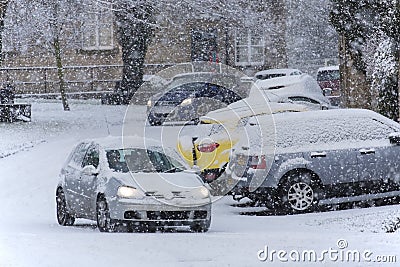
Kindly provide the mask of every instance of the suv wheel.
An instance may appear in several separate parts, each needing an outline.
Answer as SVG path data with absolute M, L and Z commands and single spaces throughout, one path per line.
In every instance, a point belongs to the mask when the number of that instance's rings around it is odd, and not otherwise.
M 288 177 L 286 181 L 282 184 L 280 192 L 280 197 L 281 205 L 286 212 L 292 213 L 296 213 L 307 212 L 315 210 L 318 205 L 318 201 L 321 197 L 322 190 L 317 181 L 315 181 L 310 173 L 302 172 L 304 173 L 297 173 Z
M 57 190 L 56 197 L 57 216 L 57 220 L 60 225 L 65 226 L 71 226 L 75 223 L 75 218 L 70 214 L 67 208 L 66 202 L 65 195 L 62 189 L 61 188 Z

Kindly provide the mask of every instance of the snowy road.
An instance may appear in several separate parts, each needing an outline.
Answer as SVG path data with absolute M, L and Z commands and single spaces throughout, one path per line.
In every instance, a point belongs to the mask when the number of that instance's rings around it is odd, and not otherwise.
M 296 252 L 315 251 L 318 256 L 324 255 L 323 262 L 298 261 L 294 266 L 349 266 L 398 266 L 400 259 L 400 233 L 386 234 L 382 229 L 382 223 L 386 220 L 400 215 L 399 206 L 388 206 L 288 216 L 242 216 L 239 212 L 259 210 L 261 208 L 242 208 L 233 206 L 234 202 L 226 197 L 214 203 L 212 224 L 209 233 L 172 232 L 164 233 L 118 233 L 112 234 L 100 233 L 92 221 L 80 220 L 72 227 L 61 227 L 56 223 L 54 193 L 59 170 L 71 148 L 79 139 L 90 137 L 97 137 L 120 133 L 125 112 L 124 107 L 100 106 L 95 103 L 79 102 L 72 105 L 72 111 L 68 113 L 61 112 L 61 104 L 49 102 L 33 102 L 33 122 L 29 124 L 0 124 L 0 229 L 0 266 L 35 266 L 173 266 L 293 266 L 289 253 L 294 257 Z M 378 255 L 397 256 L 397 263 L 387 263 L 357 262 L 343 263 L 340 256 L 349 250 L 361 252 L 371 251 L 370 260 L 376 260 Z M 272 260 L 260 261 L 257 254 L 262 257 L 266 253 L 257 253 L 268 245 L 268 252 L 282 250 L 288 253 L 279 260 L 276 252 Z M 137 125 L 143 123 L 145 107 L 137 107 Z M 323 254 L 324 250 L 338 250 L 336 262 L 334 255 Z M 285 258 L 290 262 L 282 262 Z M 344 244 L 348 246 L 338 248 Z

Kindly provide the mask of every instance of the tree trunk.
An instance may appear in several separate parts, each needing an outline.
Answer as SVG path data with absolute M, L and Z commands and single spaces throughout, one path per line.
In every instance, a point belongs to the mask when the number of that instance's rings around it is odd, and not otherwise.
M 286 25 L 288 14 L 285 2 L 284 0 L 279 0 L 277 1 L 271 1 L 270 5 L 270 9 L 272 13 L 273 20 L 276 28 L 276 35 L 274 39 L 276 46 L 276 51 L 277 49 L 274 67 L 279 68 L 287 68 L 288 66 L 287 50 L 286 37 L 286 29 L 287 25 Z
M 115 14 L 118 28 L 117 27 L 118 40 L 122 48 L 123 72 L 123 76 L 120 85 L 119 91 L 123 93 L 123 103 L 128 104 L 137 90 L 139 89 L 143 81 L 144 65 L 145 58 L 148 46 L 151 41 L 153 34 L 152 22 L 153 10 L 150 5 L 142 5 L 144 6 L 126 7 L 122 6 Z
M 65 90 L 65 85 L 63 67 L 61 53 L 60 42 L 58 37 L 56 36 L 54 39 L 53 43 L 54 47 L 56 60 L 57 70 L 59 81 L 59 89 L 64 110 L 65 111 L 69 111 L 70 109 L 68 102 L 68 101 Z
M 339 50 L 340 72 L 340 80 L 341 102 L 341 107 L 352 108 L 360 108 L 371 109 L 373 108 L 372 99 L 372 94 L 369 88 L 369 83 L 367 80 L 366 73 L 356 68 L 355 64 L 355 60 L 350 52 L 348 41 L 347 41 L 345 36 L 341 35 L 339 38 Z
M 0 65 L 1 65 L 3 60 L 2 45 L 2 35 L 4 28 L 4 20 L 8 5 L 9 0 L 0 0 L 0 54 L 1 52 L 0 59 Z
M 385 85 L 384 90 L 379 90 L 378 106 L 377 108 L 379 113 L 397 122 L 399 119 L 399 60 L 399 52 L 396 44 L 395 50 L 393 53 L 395 56 L 396 68 L 396 73 L 389 76 L 384 80 Z

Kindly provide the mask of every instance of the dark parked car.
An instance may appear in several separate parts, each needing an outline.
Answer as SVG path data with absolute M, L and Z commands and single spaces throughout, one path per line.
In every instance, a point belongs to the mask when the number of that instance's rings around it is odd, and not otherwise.
M 400 195 L 400 128 L 399 124 L 372 111 L 351 109 L 345 110 L 339 110 L 315 111 L 296 113 L 285 113 L 266 116 L 260 116 L 251 118 L 245 127 L 248 138 L 244 138 L 235 146 L 227 171 L 238 183 L 233 190 L 234 194 L 265 202 L 268 207 L 293 212 L 311 211 L 319 205 L 336 204 L 347 202 L 353 202 L 392 197 Z
M 239 77 L 217 73 L 208 73 L 198 72 L 196 73 L 189 73 L 177 76 L 169 83 L 164 91 L 157 94 L 150 98 L 147 104 L 147 111 L 148 121 L 150 125 L 160 125 L 166 122 L 184 122 L 197 120 L 200 116 L 204 115 L 210 111 L 224 107 L 247 96 L 251 87 L 246 87 L 247 82 L 242 82 Z

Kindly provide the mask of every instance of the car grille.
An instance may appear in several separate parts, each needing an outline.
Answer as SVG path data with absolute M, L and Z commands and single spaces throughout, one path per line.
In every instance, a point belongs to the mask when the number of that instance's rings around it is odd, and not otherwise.
M 207 211 L 203 210 L 205 211 L 194 211 L 194 217 L 192 218 L 197 219 L 206 219 L 207 217 Z
M 169 195 L 165 195 L 158 192 L 150 192 L 150 191 L 145 193 L 146 196 L 155 197 L 153 198 L 160 199 L 164 198 L 168 199 L 181 198 L 185 198 L 185 196 L 181 194 L 183 193 L 179 191 L 173 191 L 170 193 L 166 193 Z
M 190 211 L 147 211 L 147 216 L 149 220 L 185 220 L 189 219 L 190 213 Z
M 179 102 L 175 101 L 159 101 L 157 102 L 156 102 L 155 106 L 176 106 L 180 104 Z

